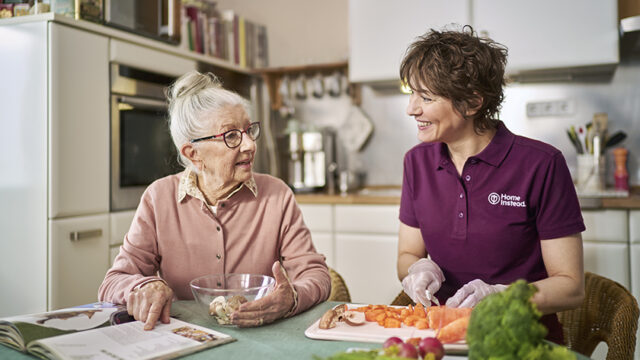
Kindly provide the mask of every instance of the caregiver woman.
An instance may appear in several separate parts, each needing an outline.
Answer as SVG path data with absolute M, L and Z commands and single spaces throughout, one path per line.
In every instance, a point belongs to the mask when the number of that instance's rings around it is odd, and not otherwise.
M 430 31 L 410 45 L 400 67 L 400 75 L 412 89 L 406 113 L 415 119 L 420 143 L 405 155 L 400 215 L 398 274 L 405 292 L 416 302 L 427 303 L 426 289 L 449 307 L 472 307 L 489 294 L 501 291 L 510 283 L 521 278 L 533 283 L 539 290 L 532 299 L 543 314 L 542 321 L 549 330 L 547 339 L 563 343 L 562 330 L 555 313 L 580 306 L 584 296 L 583 259 L 581 233 L 585 228 L 575 190 L 562 153 L 550 145 L 511 133 L 497 117 L 503 98 L 504 74 L 507 50 L 490 39 L 478 37 L 468 25 L 460 31 Z

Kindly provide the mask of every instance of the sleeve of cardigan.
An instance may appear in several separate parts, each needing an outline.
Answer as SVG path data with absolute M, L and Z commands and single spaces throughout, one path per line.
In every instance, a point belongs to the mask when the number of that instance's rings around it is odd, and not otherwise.
M 324 256 L 317 253 L 313 244 L 310 232 L 304 222 L 302 213 L 291 190 L 287 187 L 283 202 L 283 215 L 280 232 L 281 254 L 284 266 L 298 295 L 298 304 L 291 314 L 296 314 L 304 311 L 316 304 L 325 301 L 329 296 L 331 289 L 331 282 Z
M 119 304 L 125 304 L 129 294 L 136 286 L 154 280 L 163 280 L 156 275 L 159 268 L 159 260 L 155 229 L 154 207 L 151 193 L 148 188 L 143 195 L 131 225 L 112 267 L 108 270 L 99 290 L 98 297 L 100 301 L 106 301 Z

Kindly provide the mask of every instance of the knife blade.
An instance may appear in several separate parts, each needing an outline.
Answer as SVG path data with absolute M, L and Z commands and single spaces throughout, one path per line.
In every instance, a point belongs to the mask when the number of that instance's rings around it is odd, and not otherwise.
M 432 295 L 428 289 L 426 289 L 425 292 L 425 294 L 430 303 L 428 304 L 422 304 L 426 307 L 430 307 L 432 301 L 436 306 L 440 306 L 440 304 L 438 298 Z

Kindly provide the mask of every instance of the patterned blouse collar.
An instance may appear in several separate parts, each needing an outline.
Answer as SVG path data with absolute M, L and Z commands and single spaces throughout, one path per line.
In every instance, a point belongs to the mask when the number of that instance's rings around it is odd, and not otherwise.
M 207 203 L 203 194 L 197 185 L 197 174 L 188 167 L 182 174 L 180 180 L 177 197 L 178 202 L 180 202 L 188 195 Z M 228 199 L 236 193 L 243 187 L 247 187 L 253 194 L 256 198 L 258 195 L 257 185 L 253 176 L 249 180 L 243 183 L 228 195 L 224 200 Z

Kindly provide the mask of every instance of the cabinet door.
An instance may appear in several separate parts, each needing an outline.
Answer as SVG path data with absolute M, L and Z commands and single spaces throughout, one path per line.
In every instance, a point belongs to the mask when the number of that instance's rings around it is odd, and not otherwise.
M 49 138 L 49 218 L 109 212 L 109 87 L 108 42 L 106 37 L 49 22 L 49 93 L 50 99 Z
M 49 310 L 56 309 L 93 302 L 97 300 L 98 289 L 108 269 L 109 243 L 109 215 L 100 215 L 53 220 L 49 220 L 49 272 L 48 276 Z
M 389 304 L 402 291 L 402 286 L 397 276 L 397 236 L 366 234 L 354 234 L 336 233 L 336 271 L 343 277 L 351 295 L 352 302 L 370 304 Z
M 119 252 L 120 246 L 123 242 L 124 238 L 130 227 L 133 219 L 135 215 L 135 211 L 121 211 L 119 212 L 113 212 L 109 213 L 109 221 L 110 225 L 109 238 L 109 268 L 113 263 L 113 261 Z
M 374 81 L 399 80 L 399 65 L 408 45 L 417 37 L 422 35 L 431 28 L 438 28 L 453 22 L 466 25 L 469 21 L 469 8 L 467 0 L 404 0 L 400 2 L 389 0 L 376 1 L 362 0 L 349 0 L 349 15 L 348 19 L 349 33 L 349 80 L 353 82 Z
M 304 220 L 312 235 L 312 240 L 317 251 L 325 256 L 327 265 L 335 268 L 334 253 L 334 243 L 333 232 L 334 228 L 333 213 L 333 205 L 327 204 L 299 204 Z
M 367 233 L 393 235 L 397 237 L 399 226 L 399 205 L 335 205 L 335 224 L 336 232 Z
M 597 242 L 609 242 L 628 243 L 628 216 L 626 210 L 583 210 L 582 213 L 586 229 L 582 236 L 584 241 Z
M 629 262 L 630 252 L 628 244 L 618 243 L 604 243 L 584 242 L 584 270 L 598 274 L 618 282 L 630 290 L 630 266 Z
M 508 47 L 509 51 L 507 69 L 507 73 L 512 74 L 527 70 L 585 66 L 618 63 L 618 33 L 617 2 L 613 0 L 566 0 L 562 1 L 548 0 L 473 0 L 473 24 L 477 31 Z

